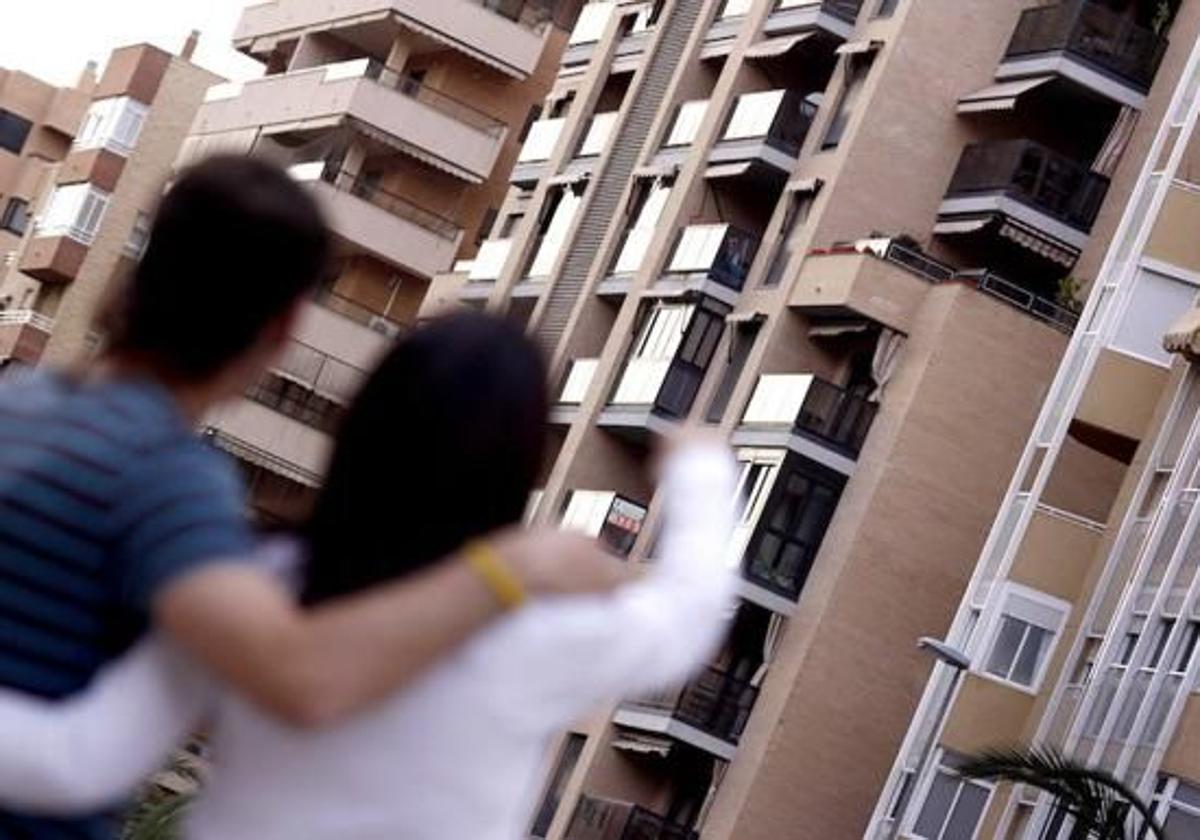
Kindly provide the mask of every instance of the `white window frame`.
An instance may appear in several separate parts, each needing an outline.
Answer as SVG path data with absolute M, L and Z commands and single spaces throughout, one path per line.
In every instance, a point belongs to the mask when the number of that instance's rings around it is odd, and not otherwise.
M 544 279 L 550 276 L 556 264 L 575 216 L 582 202 L 582 195 L 574 189 L 573 184 L 562 187 L 563 193 L 551 219 L 539 244 L 526 276 L 531 279 Z
M 763 138 L 767 137 L 776 118 L 786 92 L 781 89 L 743 94 L 737 98 L 728 123 L 722 136 L 722 140 L 737 140 Z
M 640 269 L 651 242 L 657 231 L 658 224 L 673 188 L 673 182 L 665 179 L 659 179 L 651 186 L 649 194 L 643 203 L 636 220 L 627 235 L 612 272 L 618 274 L 633 273 Z
M 52 193 L 43 210 L 36 229 L 39 236 L 65 236 L 89 246 L 94 240 L 110 201 L 110 194 L 86 183 L 59 186 Z
M 979 636 L 980 647 L 972 657 L 974 673 L 981 677 L 1013 688 L 1028 694 L 1037 694 L 1040 690 L 1071 611 L 1071 603 L 1037 590 L 1009 581 L 1000 587 L 984 632 Z M 1048 632 L 1049 636 L 1044 652 L 1036 665 L 1032 680 L 1029 685 L 995 674 L 988 670 L 1006 616 Z M 1024 637 L 1014 656 L 1011 667 L 1015 667 L 1024 643 Z
M 673 360 L 678 352 L 696 309 L 695 304 L 674 303 L 656 305 L 647 318 L 636 339 L 611 402 L 615 405 L 651 405 L 656 398 Z
M 127 96 L 101 99 L 94 101 L 88 111 L 74 143 L 76 150 L 103 148 L 122 156 L 128 156 L 136 147 L 149 112 L 149 107 Z
M 734 496 L 736 523 L 730 538 L 727 559 L 728 565 L 733 568 L 740 568 L 746 549 L 762 515 L 780 474 L 787 452 L 781 449 L 739 448 L 735 453 L 738 472 L 738 477 Z M 745 497 L 745 505 L 740 503 Z
M 913 801 L 915 806 L 908 809 L 907 825 L 900 836 L 917 840 L 941 840 L 956 806 L 961 798 L 963 787 L 972 786 L 987 791 L 987 796 L 972 835 L 972 840 L 978 838 L 997 786 L 984 780 L 967 779 L 961 776 L 953 765 L 947 761 L 949 754 L 946 750 L 939 749 L 935 761 L 931 762 L 931 770 L 921 782 Z M 959 780 L 959 786 L 945 813 L 939 833 L 936 837 L 928 837 L 916 833 L 916 826 L 921 816 L 933 787 L 934 779 L 940 774 L 954 777 Z
M 690 145 L 694 142 L 709 106 L 709 99 L 690 100 L 681 102 L 663 147 L 677 147 Z
M 681 233 L 666 272 L 696 273 L 708 271 L 713 267 L 724 243 L 730 227 L 726 222 L 717 224 L 695 224 L 686 226 Z
M 149 242 L 151 226 L 151 215 L 145 212 L 138 211 L 123 250 L 126 255 L 138 259 L 143 255 Z

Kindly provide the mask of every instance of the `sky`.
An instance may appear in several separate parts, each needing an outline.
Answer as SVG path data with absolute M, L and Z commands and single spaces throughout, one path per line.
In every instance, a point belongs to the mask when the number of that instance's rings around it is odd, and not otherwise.
M 5 20 L 0 29 L 0 67 L 22 70 L 57 85 L 74 84 L 88 60 L 97 61 L 100 71 L 113 47 L 146 41 L 177 54 L 191 29 L 200 29 L 202 36 L 194 61 L 228 78 L 241 80 L 261 74 L 260 65 L 232 50 L 229 41 L 242 8 L 255 0 L 29 0 L 20 3 L 6 0 Z

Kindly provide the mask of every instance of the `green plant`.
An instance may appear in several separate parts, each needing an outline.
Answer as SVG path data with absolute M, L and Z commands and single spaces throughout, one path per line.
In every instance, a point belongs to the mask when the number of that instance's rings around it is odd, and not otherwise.
M 967 760 L 958 770 L 966 778 L 1026 785 L 1050 795 L 1057 810 L 1070 816 L 1074 821 L 1069 840 L 1130 840 L 1146 838 L 1167 840 L 1163 830 L 1154 818 L 1152 809 L 1129 787 L 1107 772 L 1078 763 L 1049 747 L 986 751 Z
M 202 780 L 197 760 L 186 752 L 180 752 L 165 770 L 146 784 L 139 799 L 131 808 L 122 831 L 121 840 L 177 840 L 181 835 L 182 820 Z
M 1059 281 L 1056 292 L 1055 303 L 1061 307 L 1075 314 L 1081 313 L 1084 305 L 1083 283 L 1073 276 L 1066 276 Z

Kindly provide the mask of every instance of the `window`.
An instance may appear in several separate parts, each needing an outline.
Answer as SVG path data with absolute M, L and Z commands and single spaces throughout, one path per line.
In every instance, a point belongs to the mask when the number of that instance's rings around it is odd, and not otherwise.
M 846 131 L 856 103 L 873 61 L 873 53 L 869 52 L 846 56 L 846 67 L 842 87 L 836 103 L 833 115 L 827 127 L 821 146 L 822 150 L 837 148 Z
M 534 124 L 540 118 L 543 108 L 542 104 L 538 103 L 531 106 L 517 138 L 518 142 L 524 142 L 528 136 L 531 128 Z
M 965 779 L 958 775 L 955 768 L 961 764 L 961 759 L 951 754 L 942 755 L 912 832 L 915 836 L 929 840 L 972 840 L 982 816 L 991 792 L 991 787 L 983 783 Z
M 616 3 L 609 0 L 598 2 L 592 2 L 585 4 L 581 10 L 568 40 L 568 45 L 572 46 L 598 42 L 604 34 L 610 19 L 616 8 Z
M 1161 338 L 1173 322 L 1193 305 L 1199 289 L 1191 284 L 1169 276 L 1142 268 L 1135 279 L 1132 294 L 1111 341 L 1111 346 L 1120 351 L 1164 367 L 1171 365 L 1172 357 L 1162 349 Z
M 13 113 L 0 109 L 0 148 L 15 154 L 21 154 L 32 127 L 32 122 Z
M 666 178 L 652 179 L 639 179 L 635 184 L 630 204 L 630 216 L 635 220 L 626 230 L 623 241 L 612 273 L 633 273 L 639 269 L 649 246 L 657 230 L 658 223 L 671 192 L 674 179 Z
M 12 198 L 8 202 L 0 219 L 0 227 L 18 235 L 23 235 L 27 227 L 29 215 L 27 201 L 17 198 Z
M 545 838 L 549 832 L 550 827 L 560 805 L 564 791 L 579 759 L 586 741 L 586 736 L 576 733 L 568 733 L 552 772 L 529 834 L 535 838 Z
M 90 244 L 93 240 L 101 222 L 109 201 L 109 195 L 87 184 L 73 184 L 56 188 L 49 201 L 37 228 L 38 234 L 44 236 L 68 236 L 84 244 Z
M 782 223 L 774 245 L 773 253 L 762 285 L 769 288 L 779 286 L 782 281 L 784 273 L 791 260 L 793 253 L 791 240 L 796 230 L 806 222 L 815 198 L 815 192 L 811 191 L 791 190 L 785 196 L 786 206 Z
M 748 579 L 774 592 L 794 598 L 801 592 L 837 506 L 846 479 L 814 463 L 798 460 L 787 463 L 774 489 L 746 555 L 745 573 Z
M 507 214 L 499 230 L 498 238 L 505 239 L 512 237 L 518 224 L 523 220 L 525 214 L 518 212 Z
M 573 490 L 569 498 L 560 523 L 564 529 L 578 532 L 597 539 L 620 557 L 627 557 L 637 540 L 646 514 L 646 508 L 609 491 Z
M 1097 656 L 1103 639 L 1099 637 L 1090 637 L 1085 640 L 1070 681 L 1070 685 L 1083 686 L 1089 684 L 1094 673 Z
M 743 94 L 738 97 L 728 123 L 722 136 L 723 140 L 732 140 L 765 137 L 769 134 L 786 92 L 781 90 Z
M 729 547 L 729 560 L 731 567 L 740 565 L 747 545 L 767 504 L 784 460 L 784 452 L 780 450 L 743 448 L 737 451 L 736 455 L 739 472 L 735 496 L 735 507 L 737 519 Z
M 91 105 L 74 144 L 76 148 L 83 149 L 104 148 L 122 155 L 127 155 L 134 149 L 148 113 L 147 107 L 127 96 L 97 100 Z
M 656 304 L 650 311 L 633 345 L 612 402 L 616 404 L 635 405 L 653 405 L 672 361 L 682 341 L 695 307 L 689 304 Z
M 1069 607 L 1066 603 L 1031 589 L 1010 583 L 1004 595 L 984 670 L 987 674 L 1023 688 L 1037 690 L 1056 636 L 1065 620 Z
M 706 412 L 706 420 L 711 423 L 719 423 L 723 417 L 761 328 L 762 320 L 755 319 L 748 321 L 741 321 L 736 324 L 731 332 L 726 363 L 719 383 Z
M 1173 660 L 1170 672 L 1178 674 L 1186 673 L 1194 657 L 1200 636 L 1200 623 L 1190 621 L 1185 631 L 1183 642 Z
M 893 15 L 899 5 L 900 0 L 880 0 L 879 4 L 876 9 L 874 16 L 877 18 L 887 18 Z
M 698 132 L 708 106 L 708 100 L 690 100 L 681 104 L 664 145 L 666 147 L 673 147 L 689 145 L 693 142 Z
M 1175 784 L 1169 809 L 1163 822 L 1166 836 L 1170 838 L 1191 838 L 1200 837 L 1200 786 L 1186 783 L 1180 780 Z
M 139 211 L 124 248 L 124 253 L 136 259 L 140 259 L 148 243 L 150 236 L 151 219 L 148 213 Z
M 245 393 L 247 398 L 320 431 L 334 433 L 344 411 L 341 405 L 319 394 L 311 388 L 286 377 L 273 373 L 267 373 Z
M 580 203 L 585 183 L 562 187 L 548 198 L 542 216 L 543 221 L 539 238 L 534 256 L 526 275 L 531 278 L 545 278 L 551 273 L 566 239 L 567 234 Z
M 479 245 L 486 239 L 497 219 L 498 211 L 496 207 L 488 207 L 485 212 L 476 231 L 474 239 L 474 244 Z
M 687 328 L 677 355 L 671 362 L 654 404 L 655 412 L 677 418 L 687 416 L 698 392 L 724 330 L 726 310 L 717 311 L 707 306 L 698 306 Z

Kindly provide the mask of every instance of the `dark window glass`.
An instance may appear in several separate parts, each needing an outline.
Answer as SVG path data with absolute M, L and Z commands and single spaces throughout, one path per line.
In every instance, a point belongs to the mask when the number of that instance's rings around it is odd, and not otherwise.
M 564 790 L 581 754 L 587 736 L 575 733 L 569 733 L 550 778 L 530 832 L 533 838 L 546 838 L 561 801 Z
M 891 17 L 894 13 L 899 5 L 900 0 L 882 0 L 876 10 L 875 17 L 882 18 Z
M 855 106 L 873 59 L 873 55 L 869 54 L 846 56 L 847 66 L 844 81 L 836 103 L 834 114 L 826 129 L 821 148 L 825 150 L 837 148 L 847 128 Z
M 321 431 L 332 434 L 335 430 L 345 410 L 341 405 L 292 380 L 269 372 L 245 393 L 248 398 Z
M 17 115 L 0 109 L 0 148 L 15 154 L 20 154 L 32 128 L 32 122 Z
M 28 202 L 22 199 L 14 198 L 9 200 L 0 219 L 0 227 L 21 236 L 27 228 L 29 216 L 28 211 Z
M 706 413 L 706 421 L 713 423 L 719 423 L 723 416 L 755 342 L 761 326 L 761 321 L 739 322 L 731 333 L 729 350 L 724 371 Z

